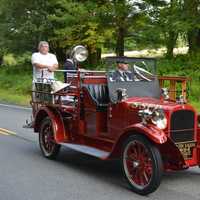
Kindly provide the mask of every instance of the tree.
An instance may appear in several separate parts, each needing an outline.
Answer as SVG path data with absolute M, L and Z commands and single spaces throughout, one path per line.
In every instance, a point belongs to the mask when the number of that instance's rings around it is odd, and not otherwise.
M 169 4 L 162 10 L 161 11 L 160 19 L 159 22 L 163 21 L 162 22 L 164 32 L 165 42 L 165 43 L 167 50 L 166 56 L 169 58 L 172 58 L 173 56 L 173 50 L 176 44 L 176 43 L 178 36 L 179 32 L 180 34 L 179 25 L 180 19 L 177 17 L 180 16 L 181 11 L 180 6 L 177 0 L 170 0 Z
M 190 54 L 199 53 L 200 51 L 200 14 L 199 7 L 200 5 L 200 1 L 198 0 L 184 0 L 184 18 L 187 30 L 186 29 L 188 42 L 189 48 L 189 52 Z
M 200 50 L 200 25 L 199 0 L 106 0 L 25 0 L 12 1 L 10 0 L 0 0 L 0 63 L 2 59 L 2 56 L 6 51 L 20 54 L 26 51 L 32 51 L 36 50 L 37 45 L 40 40 L 48 40 L 52 48 L 51 50 L 56 53 L 60 61 L 64 61 L 66 50 L 75 45 L 80 44 L 85 45 L 89 51 L 89 63 L 93 66 L 97 64 L 101 56 L 101 49 L 105 47 L 112 48 L 118 56 L 124 56 L 125 43 L 128 39 L 135 42 L 139 48 L 146 47 L 150 45 L 157 47 L 163 45 L 167 47 L 167 56 L 172 58 L 177 39 L 180 34 L 187 34 L 189 48 L 191 53 L 196 52 Z
M 83 1 L 61 0 L 57 0 L 55 1 L 51 1 L 51 12 L 48 18 L 51 22 L 54 28 L 53 33 L 50 39 L 56 46 L 57 48 L 61 48 L 65 50 L 77 44 L 81 44 L 86 46 L 89 51 L 89 63 L 95 65 L 98 61 L 99 57 L 99 50 L 103 43 L 103 34 L 104 30 L 100 29 L 97 19 L 96 13 L 97 11 L 97 5 L 95 1 Z
M 0 66 L 2 65 L 3 61 L 3 57 L 7 50 L 6 45 L 6 34 L 5 29 L 6 25 L 5 18 L 5 14 L 4 10 L 6 9 L 5 4 L 6 6 L 6 1 L 4 0 L 0 0 L 0 6 L 1 4 L 0 9 L 0 31 L 1 29 L 0 34 Z
M 4 2 L 1 14 L 3 18 L 1 16 L 0 26 L 3 27 L 4 36 L 5 42 L 6 40 L 6 45 L 11 52 L 18 54 L 22 53 L 26 51 L 31 51 L 35 50 L 37 45 L 40 40 L 48 39 L 48 33 L 52 28 L 47 19 L 48 10 L 48 2 L 44 0 L 25 0 L 27 1 L 22 0 L 14 1 L 9 0 Z
M 125 38 L 131 34 L 130 30 L 136 23 L 138 19 L 142 16 L 145 3 L 144 1 L 119 0 L 110 0 L 100 6 L 100 10 L 99 14 L 101 21 L 101 26 L 111 31 L 113 37 L 115 42 L 115 51 L 117 56 L 123 56 L 125 47 L 124 48 Z
M 169 59 L 173 57 L 173 51 L 176 45 L 177 40 L 178 36 L 184 32 L 184 28 L 185 24 L 183 20 L 183 5 L 181 1 L 177 0 L 171 0 L 169 1 L 161 1 L 159 5 L 154 3 L 153 3 L 151 8 L 149 12 L 148 13 L 150 17 L 152 25 L 153 32 L 156 36 L 158 38 L 158 42 L 163 45 L 167 48 L 167 52 L 166 55 Z

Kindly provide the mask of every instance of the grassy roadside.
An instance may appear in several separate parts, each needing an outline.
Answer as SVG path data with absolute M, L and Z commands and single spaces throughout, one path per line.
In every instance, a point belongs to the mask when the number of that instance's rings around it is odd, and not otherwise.
M 30 106 L 31 95 L 32 83 L 32 70 L 32 66 L 27 66 L 25 67 L 26 71 L 22 70 L 20 66 L 14 67 L 8 66 L 10 67 L 6 67 L 0 68 L 0 103 L 7 103 L 24 106 Z M 59 75 L 58 79 L 62 79 L 64 75 L 60 74 Z
M 30 95 L 26 95 L 13 93 L 13 91 L 11 90 L 0 89 L 0 102 L 2 103 L 6 103 L 19 105 L 23 106 L 27 106 L 31 105 L 29 103 L 31 98 Z
M 15 104 L 18 105 L 29 106 L 30 98 L 31 98 L 30 93 L 31 95 L 30 89 L 31 91 L 32 73 L 30 72 L 23 72 L 17 68 L 11 67 L 5 67 L 0 69 L 0 102 L 7 103 Z
M 190 102 L 192 106 L 196 109 L 199 114 L 200 112 L 200 102 L 195 101 L 191 101 L 193 102 Z

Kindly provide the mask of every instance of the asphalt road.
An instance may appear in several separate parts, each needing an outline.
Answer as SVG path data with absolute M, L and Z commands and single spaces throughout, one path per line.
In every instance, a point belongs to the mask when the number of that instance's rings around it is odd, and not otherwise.
M 30 130 L 22 128 L 24 120 L 30 116 L 30 110 L 16 107 L 7 107 L 0 105 L 0 200 L 95 200 L 150 200 L 200 200 L 200 169 L 196 167 L 185 171 L 164 174 L 162 182 L 157 191 L 146 197 L 140 196 L 130 191 L 126 183 L 123 178 L 120 170 L 118 161 L 102 161 L 97 159 L 74 151 L 66 148 L 62 149 L 56 161 L 50 161 L 42 156 L 38 144 L 38 136 Z M 4 129 L 11 131 L 6 133 Z

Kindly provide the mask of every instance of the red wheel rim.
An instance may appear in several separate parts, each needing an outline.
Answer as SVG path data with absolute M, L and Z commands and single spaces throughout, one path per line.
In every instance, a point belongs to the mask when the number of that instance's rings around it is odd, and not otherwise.
M 45 152 L 45 153 L 50 154 L 53 150 L 55 145 L 55 141 L 54 140 L 52 127 L 50 123 L 46 125 L 43 130 L 42 136 L 41 140 L 42 138 L 42 145 Z
M 130 141 L 125 148 L 123 156 L 123 162 L 125 173 L 130 183 L 135 187 L 142 189 L 146 187 L 150 182 L 152 177 L 153 171 L 153 166 L 151 157 L 148 150 L 143 143 L 142 143 L 138 141 Z

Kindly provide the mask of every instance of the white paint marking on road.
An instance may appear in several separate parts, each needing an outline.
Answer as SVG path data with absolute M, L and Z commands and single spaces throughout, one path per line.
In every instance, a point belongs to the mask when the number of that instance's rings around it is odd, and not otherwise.
M 13 108 L 27 110 L 31 110 L 31 108 L 30 107 L 26 107 L 14 105 L 2 104 L 0 102 L 0 106 L 4 107 Z

